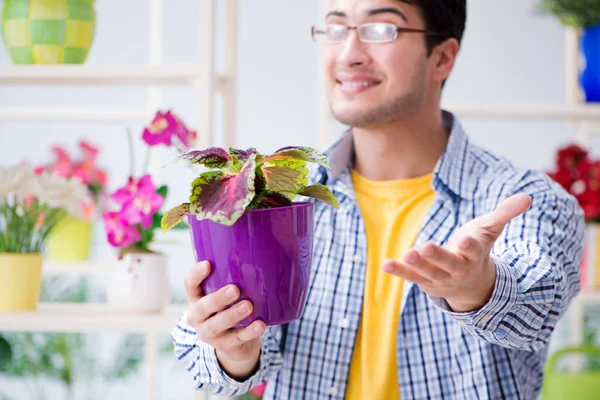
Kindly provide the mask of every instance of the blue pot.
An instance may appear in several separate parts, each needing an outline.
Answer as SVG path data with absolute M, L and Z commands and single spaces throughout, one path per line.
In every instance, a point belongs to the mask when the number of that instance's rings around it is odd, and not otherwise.
M 585 68 L 581 76 L 581 84 L 586 96 L 586 102 L 600 102 L 600 24 L 599 24 L 583 29 L 582 49 L 585 59 Z

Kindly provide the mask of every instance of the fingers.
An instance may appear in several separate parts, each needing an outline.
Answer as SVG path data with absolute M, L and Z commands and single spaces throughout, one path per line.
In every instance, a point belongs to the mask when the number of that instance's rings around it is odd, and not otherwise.
M 192 304 L 199 300 L 202 296 L 201 282 L 207 277 L 210 271 L 210 263 L 207 261 L 202 261 L 193 266 L 189 271 L 184 281 L 184 286 L 188 303 Z
M 464 259 L 460 256 L 431 242 L 426 242 L 421 248 L 419 252 L 420 256 L 430 263 L 449 273 L 464 265 Z
M 520 193 L 503 200 L 497 208 L 485 218 L 485 229 L 490 231 L 494 236 L 494 241 L 501 234 L 506 224 L 511 220 L 528 210 L 531 205 L 532 201 L 531 197 L 526 194 Z
M 198 329 L 199 325 L 204 323 L 205 321 L 218 312 L 223 310 L 228 306 L 236 301 L 240 294 L 239 289 L 234 285 L 228 285 L 209 295 L 204 296 L 190 306 L 188 313 L 188 323 Z
M 411 250 L 404 256 L 404 262 L 394 261 L 396 260 L 386 260 L 383 264 L 384 271 L 418 284 L 431 284 L 436 280 L 441 280 L 449 277 L 448 273 L 431 264 L 421 257 L 418 254 L 415 250 Z
M 198 332 L 201 338 L 202 339 L 207 341 L 219 336 L 239 322 L 250 315 L 253 309 L 252 305 L 249 301 L 244 300 L 224 311 L 215 315 L 204 322 L 201 329 L 202 332 Z
M 244 344 L 260 337 L 266 331 L 266 324 L 262 321 L 255 321 L 244 328 L 229 331 L 213 341 L 213 345 L 217 351 L 234 351 Z

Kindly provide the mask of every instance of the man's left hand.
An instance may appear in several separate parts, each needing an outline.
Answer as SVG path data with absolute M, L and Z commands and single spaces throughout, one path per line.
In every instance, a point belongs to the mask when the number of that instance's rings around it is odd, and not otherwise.
M 525 194 L 517 194 L 506 199 L 491 213 L 472 220 L 460 228 L 449 240 L 447 246 L 442 247 L 430 242 L 424 244 L 419 251 L 412 249 L 406 252 L 402 261 L 386 260 L 383 264 L 383 269 L 387 272 L 416 284 L 425 292 L 431 296 L 444 298 L 455 312 L 466 312 L 480 309 L 488 302 L 492 294 L 496 280 L 496 267 L 490 256 L 491 249 L 509 221 L 525 212 L 531 205 L 531 197 Z

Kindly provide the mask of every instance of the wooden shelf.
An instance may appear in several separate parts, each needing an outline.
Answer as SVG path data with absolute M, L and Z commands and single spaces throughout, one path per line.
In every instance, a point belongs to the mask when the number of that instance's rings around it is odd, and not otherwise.
M 148 65 L 136 66 L 98 66 L 76 65 L 27 65 L 23 66 L 0 66 L 0 84 L 5 85 L 105 85 L 127 85 L 140 86 L 163 85 L 198 85 L 202 68 L 193 66 L 152 66 Z M 215 78 L 215 89 L 221 93 L 225 90 L 229 79 L 223 76 Z
M 174 327 L 178 319 L 185 310 L 185 306 L 172 306 L 159 313 L 135 313 L 119 310 L 105 304 L 81 303 L 39 303 L 37 311 L 8 312 L 0 310 L 0 331 L 68 332 L 97 332 L 101 331 L 110 332 L 151 333 L 169 333 Z
M 600 103 L 598 104 L 586 104 L 573 106 L 563 105 L 549 106 L 529 105 L 471 105 L 449 104 L 443 107 L 448 110 L 461 116 L 484 117 L 518 118 L 537 119 L 571 120 L 600 122 Z

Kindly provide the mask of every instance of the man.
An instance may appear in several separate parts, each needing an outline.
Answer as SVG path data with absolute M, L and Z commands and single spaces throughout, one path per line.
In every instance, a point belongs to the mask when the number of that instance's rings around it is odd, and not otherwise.
M 240 291 L 233 286 L 203 297 L 199 285 L 211 270 L 206 261 L 192 268 L 185 282 L 190 307 L 173 332 L 176 352 L 201 390 L 235 396 L 268 379 L 266 399 L 536 399 L 543 381 L 543 367 L 551 333 L 579 288 L 579 272 L 584 230 L 583 215 L 576 201 L 540 172 L 518 170 L 503 159 L 471 144 L 456 117 L 440 109 L 440 93 L 457 57 L 466 19 L 466 0 L 332 0 L 324 24 L 312 30 L 315 39 L 322 41 L 328 99 L 335 118 L 351 127 L 326 153 L 333 169 L 313 169 L 310 180 L 328 184 L 340 202 L 340 210 L 316 202 L 316 242 L 309 294 L 303 317 L 287 325 L 266 328 L 261 321 L 239 330 L 230 328 L 252 312 L 250 303 L 242 302 L 224 312 L 215 313 L 236 302 Z

